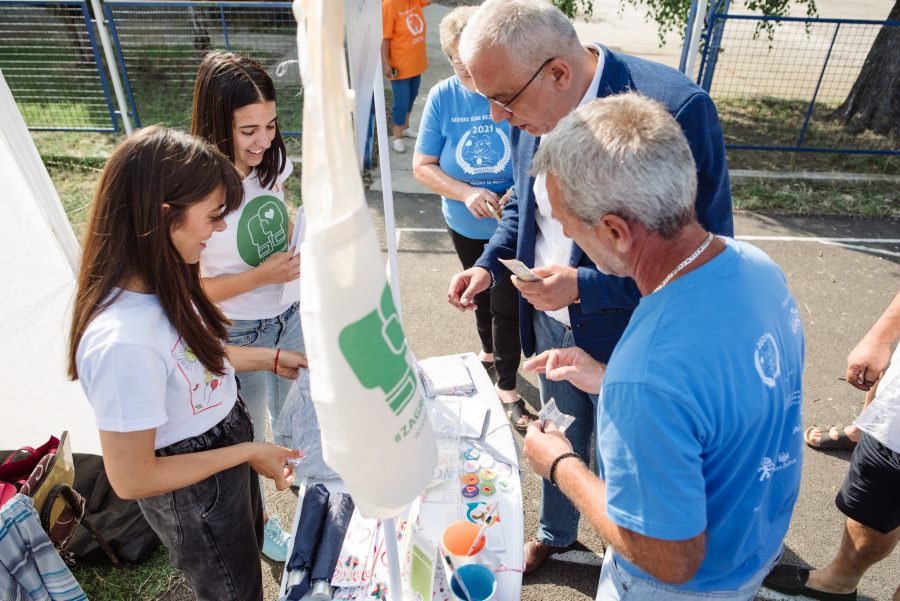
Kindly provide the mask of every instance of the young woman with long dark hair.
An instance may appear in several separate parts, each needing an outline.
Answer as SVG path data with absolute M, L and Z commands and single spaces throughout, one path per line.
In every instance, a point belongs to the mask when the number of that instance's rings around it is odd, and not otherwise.
M 225 346 L 227 319 L 206 295 L 200 280 L 198 262 L 210 236 L 226 227 L 225 218 L 241 204 L 242 188 L 239 174 L 225 155 L 196 137 L 156 126 L 139 131 L 122 143 L 107 162 L 97 188 L 86 233 L 70 338 L 68 371 L 71 379 L 79 379 L 95 412 L 107 474 L 114 489 L 122 498 L 137 499 L 143 514 L 169 550 L 172 564 L 183 571 L 199 600 L 261 600 L 263 596 L 259 552 L 264 535 L 258 473 L 274 480 L 278 489 L 286 489 L 294 476 L 289 461 L 300 453 L 268 443 L 253 442 L 253 423 L 239 395 L 235 372 L 275 371 L 284 378 L 294 378 L 307 359 L 299 352 Z
M 299 310 L 299 302 L 282 302 L 283 285 L 300 277 L 300 256 L 291 251 L 296 242 L 291 240 L 293 229 L 285 203 L 284 182 L 293 170 L 277 122 L 275 85 L 263 67 L 250 58 L 222 51 L 212 51 L 204 57 L 199 68 L 194 88 L 192 133 L 215 146 L 232 161 L 243 177 L 243 202 L 225 218 L 228 229 L 212 234 L 200 263 L 202 281 L 208 295 L 234 324 L 228 327 L 229 344 L 256 348 L 265 347 L 304 352 Z M 273 426 L 289 392 L 290 382 L 274 374 L 258 373 L 242 378 L 242 393 L 257 427 L 255 441 L 265 441 L 266 411 Z M 289 535 L 281 529 L 278 516 L 266 516 L 264 553 L 273 560 L 286 561 Z M 274 436 L 275 443 L 281 443 L 281 436 Z

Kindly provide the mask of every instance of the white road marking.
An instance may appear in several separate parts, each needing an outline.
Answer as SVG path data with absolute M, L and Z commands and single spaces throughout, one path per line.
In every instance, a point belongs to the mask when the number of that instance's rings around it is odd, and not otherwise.
M 573 550 L 565 553 L 553 555 L 549 558 L 553 560 L 584 565 L 595 566 L 602 566 L 603 561 L 603 557 L 602 553 L 597 553 L 589 551 Z
M 852 243 L 879 244 L 900 244 L 900 239 L 858 238 L 795 236 L 737 235 L 736 239 L 747 241 L 797 242 L 811 242 L 877 254 L 895 257 L 900 257 L 900 252 L 879 249 Z M 438 228 L 396 228 L 396 238 L 399 245 L 401 232 L 438 233 L 446 232 L 446 229 Z
M 750 235 L 737 235 L 736 239 L 751 241 L 773 241 L 796 242 L 814 242 L 825 243 L 829 242 L 840 243 L 898 244 L 900 244 L 900 239 L 862 238 L 821 237 L 801 236 L 772 236 Z

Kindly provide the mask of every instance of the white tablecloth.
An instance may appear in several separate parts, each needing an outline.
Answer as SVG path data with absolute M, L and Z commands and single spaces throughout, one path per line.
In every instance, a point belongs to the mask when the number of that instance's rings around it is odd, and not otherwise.
M 517 490 L 505 493 L 498 490 L 493 497 L 480 496 L 475 499 L 463 499 L 463 502 L 500 500 L 499 512 L 506 550 L 498 554 L 503 564 L 510 569 L 496 573 L 498 585 L 495 600 L 500 601 L 517 601 L 521 598 L 522 573 L 511 569 L 521 570 L 524 563 L 523 550 L 523 526 L 522 479 L 519 469 L 519 459 L 520 451 L 514 437 L 512 428 L 496 394 L 492 382 L 474 352 L 461 355 L 474 381 L 476 391 L 464 398 L 478 399 L 487 404 L 488 410 L 481 439 L 469 439 L 475 447 L 490 454 L 494 459 L 511 465 L 513 470 L 512 479 L 518 483 Z M 341 480 L 316 481 L 304 478 L 301 482 L 299 496 L 292 531 L 292 540 L 287 548 L 292 549 L 293 540 L 300 517 L 303 497 L 308 486 L 321 481 L 330 492 L 348 492 Z M 440 540 L 441 532 L 433 532 L 426 526 L 429 536 L 436 541 Z M 287 571 L 282 577 L 281 594 L 284 594 L 287 581 Z

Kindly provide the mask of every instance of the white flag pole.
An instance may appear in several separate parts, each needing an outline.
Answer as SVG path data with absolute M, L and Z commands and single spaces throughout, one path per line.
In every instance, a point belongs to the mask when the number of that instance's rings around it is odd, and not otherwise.
M 399 318 L 402 324 L 402 313 L 400 289 L 397 242 L 394 218 L 393 196 L 390 164 L 389 133 L 387 128 L 382 59 L 379 51 L 374 89 L 376 124 L 382 185 L 386 238 L 388 248 L 390 272 L 390 283 L 393 299 Z M 402 601 L 403 595 L 395 519 L 391 517 L 383 520 L 383 524 L 391 587 L 391 599 L 398 601 Z
M 389 256 L 390 276 L 390 285 L 393 299 L 401 324 L 403 320 L 400 289 L 397 242 L 394 215 L 393 196 L 390 163 L 389 134 L 386 121 L 386 114 L 382 60 L 379 52 L 375 77 L 374 93 L 376 124 L 382 185 L 386 238 Z
M 397 544 L 397 535 L 395 522 L 395 518 L 391 517 L 383 520 L 384 535 L 385 539 L 389 573 L 391 582 L 390 598 L 394 601 L 402 601 L 404 597 L 401 581 L 401 572 L 399 556 L 399 550 Z

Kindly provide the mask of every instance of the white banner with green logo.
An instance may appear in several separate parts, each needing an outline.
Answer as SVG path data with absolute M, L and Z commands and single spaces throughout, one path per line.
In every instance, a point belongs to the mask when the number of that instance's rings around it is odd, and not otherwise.
M 430 483 L 437 460 L 435 441 L 418 387 L 413 363 L 385 276 L 385 264 L 366 201 L 358 167 L 351 118 L 352 92 L 347 91 L 343 3 L 330 0 L 295 0 L 301 75 L 304 85 L 303 153 L 302 191 L 307 222 L 306 238 L 301 247 L 302 266 L 301 316 L 310 369 L 312 395 L 320 423 L 326 464 L 339 473 L 364 517 L 390 518 L 400 512 Z

